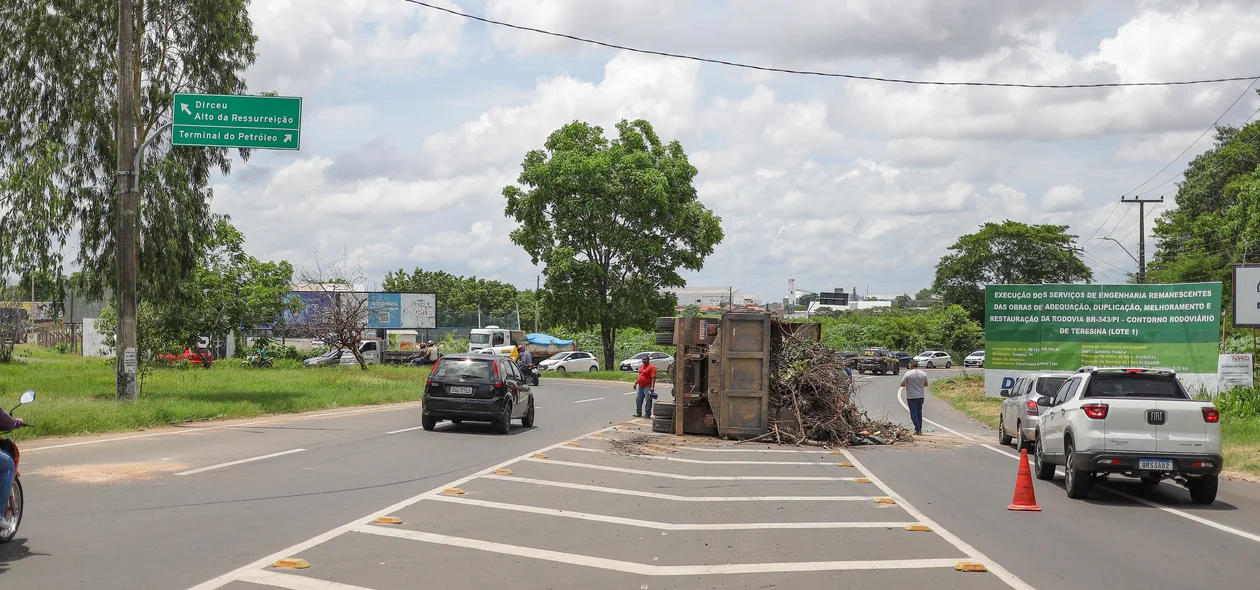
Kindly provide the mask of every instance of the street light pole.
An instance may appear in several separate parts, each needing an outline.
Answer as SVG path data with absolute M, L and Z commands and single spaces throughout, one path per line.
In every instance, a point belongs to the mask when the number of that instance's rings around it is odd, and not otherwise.
M 1099 240 L 1109 240 L 1114 242 L 1121 247 L 1122 250 L 1134 260 L 1134 262 L 1141 264 L 1136 257 L 1125 248 L 1122 243 L 1117 240 L 1113 238 L 1107 237 L 1103 237 Z

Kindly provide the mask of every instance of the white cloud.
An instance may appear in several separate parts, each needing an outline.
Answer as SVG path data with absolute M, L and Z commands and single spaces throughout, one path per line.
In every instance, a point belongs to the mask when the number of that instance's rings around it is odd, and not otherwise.
M 1049 189 L 1042 198 L 1042 210 L 1052 212 L 1071 211 L 1081 209 L 1085 204 L 1085 195 L 1082 189 L 1071 184 L 1064 184 Z

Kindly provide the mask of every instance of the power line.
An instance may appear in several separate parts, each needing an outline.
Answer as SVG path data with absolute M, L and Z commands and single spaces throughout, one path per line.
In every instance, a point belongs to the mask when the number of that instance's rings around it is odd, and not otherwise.
M 1157 177 L 1178 161 L 1211 131 L 1215 129 L 1217 125 L 1232 109 L 1255 85 L 1260 78 L 1252 79 L 1250 83 L 1243 91 L 1215 121 L 1175 158 L 1154 174 L 1136 187 L 1126 192 L 1125 195 L 1133 193 Z
M 1117 202 L 1103 223 L 1098 226 L 1085 240 L 1088 244 L 1089 240 L 1092 240 L 1095 235 L 1106 225 L 1114 214 L 1118 207 L 1120 203 Z M 1128 211 L 1126 208 L 1126 215 Z
M 806 70 L 798 70 L 750 64 L 632 47 L 490 19 L 431 4 L 417 0 L 401 0 L 409 3 L 487 24 L 540 34 L 618 50 L 761 71 L 798 75 L 841 78 L 856 80 L 914 85 L 1051 89 L 1071 89 L 1137 87 L 1159 87 L 1191 85 L 1260 80 L 1260 76 L 1248 76 L 1164 82 L 1128 82 L 1077 84 L 1047 84 L 914 80 Z
M 1140 193 L 1136 196 L 1141 196 L 1147 194 L 1156 190 L 1160 187 L 1165 185 L 1175 180 L 1179 177 L 1184 177 L 1185 173 L 1184 171 L 1168 179 L 1163 182 Z M 1240 127 L 1244 127 L 1252 121 L 1260 111 L 1260 106 L 1242 123 Z M 1209 172 L 1215 171 L 1217 163 L 1214 163 L 1212 168 Z M 1230 153 L 1230 159 L 1232 160 L 1234 155 Z

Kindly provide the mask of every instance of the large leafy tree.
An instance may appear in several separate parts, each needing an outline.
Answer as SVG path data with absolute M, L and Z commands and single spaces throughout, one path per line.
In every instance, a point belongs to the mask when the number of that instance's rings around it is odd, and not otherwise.
M 436 295 L 439 306 L 444 309 L 465 311 L 478 309 L 499 311 L 514 309 L 518 295 L 517 289 L 512 285 L 498 281 L 456 275 L 443 271 L 427 271 L 417 267 L 410 275 L 402 269 L 387 273 L 383 282 L 383 290 L 391 292 L 432 293 Z
M 985 223 L 978 232 L 960 237 L 938 263 L 932 288 L 945 305 L 959 304 L 976 320 L 984 320 L 985 286 L 989 284 L 1017 284 L 1072 283 L 1092 280 L 1092 273 L 1073 247 L 1075 236 L 1066 233 L 1068 226 L 1050 225 L 1032 225 L 1009 220 L 999 223 Z
M 116 48 L 119 4 L 112 0 L 6 0 L 0 20 L 0 132 L 0 272 L 61 269 L 61 251 L 75 241 L 86 294 L 99 297 L 114 285 L 114 237 L 117 216 L 115 190 L 118 123 Z M 141 144 L 170 119 L 173 96 L 176 92 L 243 93 L 246 87 L 240 73 L 255 60 L 255 40 L 245 0 L 136 0 L 137 65 L 129 81 L 137 97 L 135 129 L 123 129 Z M 229 173 L 230 161 L 227 149 L 172 147 L 166 133 L 147 152 L 142 162 L 139 268 L 141 297 L 152 303 L 176 297 L 183 280 L 195 268 L 216 224 L 209 208 L 211 172 Z
M 697 170 L 690 164 L 680 142 L 664 143 L 646 120 L 622 121 L 617 124 L 618 138 L 607 140 L 602 128 L 581 122 L 570 123 L 550 134 L 542 149 L 527 153 L 517 184 L 504 188 L 507 215 L 521 224 L 510 237 L 530 254 L 535 264 L 545 263 L 546 287 L 542 295 L 558 321 L 577 328 L 599 326 L 605 366 L 612 366 L 617 330 L 628 326 L 649 326 L 656 315 L 672 315 L 677 299 L 660 289 L 685 286 L 679 269 L 698 270 L 723 237 L 719 218 L 699 202 L 693 183 Z
M 1148 270 L 1148 277 L 1153 282 L 1171 283 L 1221 280 L 1228 284 L 1231 279 L 1230 265 L 1238 263 L 1260 261 L 1260 221 L 1257 217 L 1257 195 L 1260 185 L 1260 122 L 1254 122 L 1242 128 L 1222 127 L 1217 129 L 1215 146 L 1199 155 L 1188 165 L 1175 197 L 1177 207 L 1169 210 L 1156 219 L 1154 233 L 1157 249 Z

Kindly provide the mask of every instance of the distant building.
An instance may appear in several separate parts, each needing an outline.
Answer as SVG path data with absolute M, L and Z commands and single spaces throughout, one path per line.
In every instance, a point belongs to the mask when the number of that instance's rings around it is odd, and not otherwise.
M 741 290 L 729 287 L 715 287 L 711 288 L 695 288 L 665 289 L 661 292 L 676 294 L 678 306 L 684 308 L 690 305 L 696 305 L 702 308 L 709 307 L 722 307 L 734 300 L 736 307 L 743 306 L 745 299 Z

